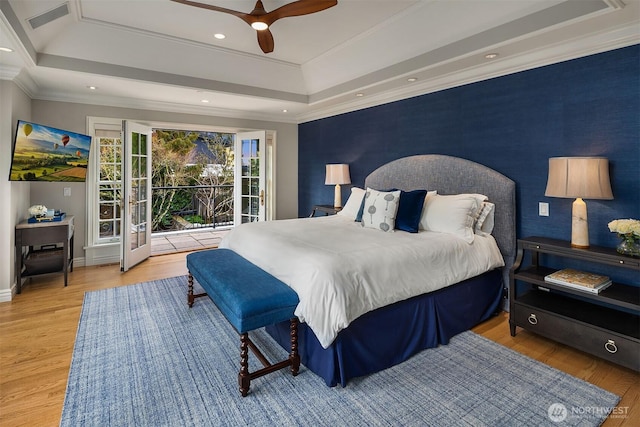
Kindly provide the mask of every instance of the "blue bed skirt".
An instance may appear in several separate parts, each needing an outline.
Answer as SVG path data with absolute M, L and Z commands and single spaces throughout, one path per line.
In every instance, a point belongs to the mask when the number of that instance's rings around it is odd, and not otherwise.
M 424 349 L 448 344 L 450 338 L 471 328 L 495 314 L 499 309 L 502 297 L 502 272 L 498 269 L 439 290 L 403 301 L 369 312 L 353 321 L 346 330 L 342 330 L 329 348 L 323 349 L 311 329 L 304 323 L 299 325 L 299 350 L 302 362 L 307 368 L 323 378 L 328 386 L 340 384 L 344 387 L 350 379 L 382 370 L 402 362 Z M 290 347 L 290 325 L 288 321 L 266 327 L 267 332 L 284 348 L 288 351 Z

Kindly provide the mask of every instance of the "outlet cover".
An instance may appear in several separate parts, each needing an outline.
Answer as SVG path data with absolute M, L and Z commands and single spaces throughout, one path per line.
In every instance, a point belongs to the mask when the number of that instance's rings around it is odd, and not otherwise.
M 71 195 L 71 188 L 69 187 L 64 187 L 64 197 L 70 197 Z

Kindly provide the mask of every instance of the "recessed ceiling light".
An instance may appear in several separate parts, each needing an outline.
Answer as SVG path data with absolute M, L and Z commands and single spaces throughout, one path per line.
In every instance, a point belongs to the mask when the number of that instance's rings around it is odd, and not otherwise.
M 418 80 L 419 79 L 415 77 L 411 77 L 406 80 L 409 82 L 414 82 Z
M 95 86 L 87 86 L 88 89 L 92 90 L 96 90 L 99 89 Z
M 4 47 L 0 46 L 0 51 L 5 52 L 13 52 L 13 49 L 12 49 L 8 47 Z
M 486 54 L 485 57 L 487 59 L 494 59 L 498 57 L 500 55 L 497 53 L 488 53 L 490 54 Z
M 355 96 L 358 97 L 363 97 L 364 95 L 364 93 L 356 93 Z
M 204 103 L 209 103 L 210 101 L 206 99 L 202 99 L 201 102 Z
M 287 109 L 283 109 L 282 111 L 283 113 L 287 113 L 289 111 Z
M 217 33 L 213 36 L 217 39 L 221 40 L 226 38 L 227 37 L 223 34 L 221 33 Z

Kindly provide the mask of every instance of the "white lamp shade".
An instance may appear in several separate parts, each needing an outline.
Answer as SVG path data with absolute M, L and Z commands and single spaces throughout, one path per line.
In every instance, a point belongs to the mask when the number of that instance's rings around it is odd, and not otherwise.
M 558 157 L 549 159 L 549 165 L 548 178 L 545 196 L 552 197 L 594 199 L 613 199 L 609 175 L 608 159 L 600 157 Z
M 351 183 L 349 169 L 349 164 L 326 164 L 326 174 L 325 185 L 336 185 L 349 184 Z

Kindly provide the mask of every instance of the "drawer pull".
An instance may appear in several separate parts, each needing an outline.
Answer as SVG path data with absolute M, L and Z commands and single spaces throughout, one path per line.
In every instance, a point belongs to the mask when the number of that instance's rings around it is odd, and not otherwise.
M 608 340 L 604 345 L 605 349 L 612 354 L 617 352 L 618 350 L 618 349 L 614 341 L 612 340 Z
M 535 314 L 530 314 L 530 316 L 528 318 L 529 323 L 533 325 L 536 325 L 538 322 L 538 320 Z

